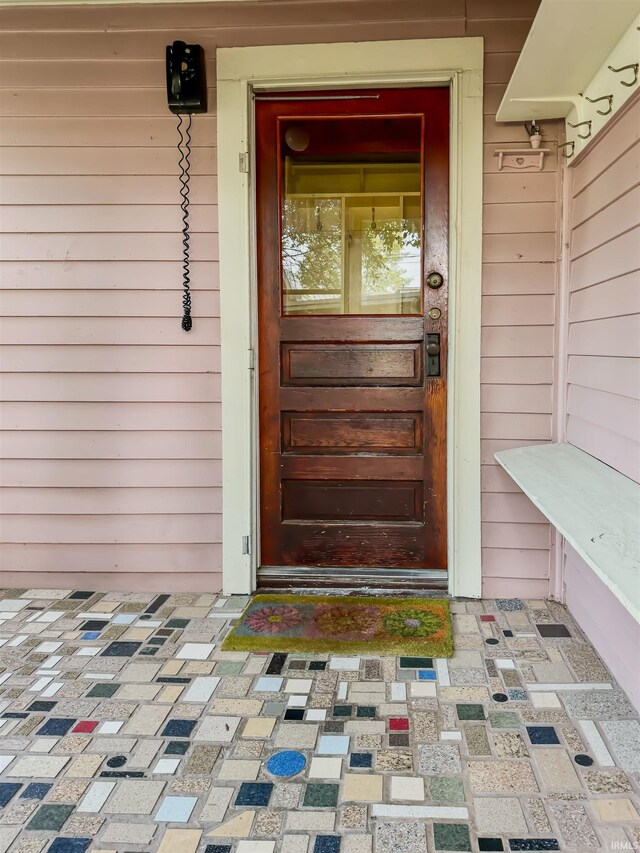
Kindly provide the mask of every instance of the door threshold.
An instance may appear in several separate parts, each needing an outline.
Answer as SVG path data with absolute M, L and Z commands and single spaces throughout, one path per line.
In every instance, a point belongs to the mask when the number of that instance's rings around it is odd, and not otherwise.
M 446 571 L 430 569 L 407 570 L 391 568 L 365 569 L 356 567 L 278 567 L 266 566 L 257 569 L 257 587 L 259 592 L 308 589 L 312 591 L 320 589 L 327 593 L 334 589 L 339 594 L 378 595 L 386 591 L 397 594 L 401 592 L 412 594 L 417 590 L 431 590 L 446 594 L 448 590 L 448 575 Z

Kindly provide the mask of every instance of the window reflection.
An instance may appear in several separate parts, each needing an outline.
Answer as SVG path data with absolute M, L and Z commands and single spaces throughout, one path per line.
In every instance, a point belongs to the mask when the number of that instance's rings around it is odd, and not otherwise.
M 298 158 L 286 157 L 282 223 L 283 312 L 289 314 L 421 314 L 421 202 L 419 162 L 301 162 Z

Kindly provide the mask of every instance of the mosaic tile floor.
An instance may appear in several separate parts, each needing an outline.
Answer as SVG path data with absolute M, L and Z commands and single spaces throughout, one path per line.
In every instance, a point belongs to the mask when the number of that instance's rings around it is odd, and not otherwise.
M 453 602 L 456 655 L 447 659 L 222 653 L 219 643 L 247 599 L 196 595 L 125 594 L 14 589 L 0 591 L 0 853 L 281 853 L 424 853 L 432 851 L 632 850 L 640 845 L 640 724 L 632 708 L 564 608 L 552 602 L 511 600 Z

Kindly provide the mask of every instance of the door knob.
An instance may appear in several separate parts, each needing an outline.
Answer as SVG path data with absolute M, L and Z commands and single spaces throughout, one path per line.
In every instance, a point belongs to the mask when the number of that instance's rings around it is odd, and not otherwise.
M 440 344 L 434 341 L 427 343 L 426 351 L 428 355 L 433 356 L 440 354 Z
M 426 282 L 429 288 L 434 289 L 440 288 L 443 284 L 443 277 L 440 273 L 433 271 L 428 274 L 426 278 Z

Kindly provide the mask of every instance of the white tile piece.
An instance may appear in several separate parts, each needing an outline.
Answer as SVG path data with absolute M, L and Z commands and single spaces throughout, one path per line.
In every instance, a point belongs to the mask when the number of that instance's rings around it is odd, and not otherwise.
M 120 730 L 124 724 L 124 721 L 106 721 L 101 724 L 96 730 L 96 734 L 117 734 Z
M 42 623 L 50 624 L 53 623 L 65 615 L 65 611 L 46 611 L 41 613 L 35 621 Z
M 208 701 L 211 697 L 220 681 L 220 676 L 198 676 L 193 681 L 186 692 L 181 698 L 181 701 L 188 702 L 194 702 L 203 703 Z
M 434 659 L 434 664 L 437 674 L 437 678 L 440 686 L 450 686 L 450 679 L 448 663 L 446 659 Z
M 561 708 L 561 703 L 558 696 L 555 692 L 530 692 L 529 698 L 534 708 Z
M 279 677 L 264 676 L 258 679 L 254 688 L 254 691 L 276 693 L 280 691 L 284 680 L 283 678 Z
M 317 751 L 319 755 L 344 755 L 348 754 L 350 736 L 336 735 L 324 735 L 319 737 L 319 745 Z
M 129 625 L 133 623 L 137 618 L 137 614 L 117 614 L 112 620 L 112 625 Z
M 372 807 L 372 816 L 377 817 L 387 817 L 429 819 L 450 819 L 455 820 L 468 819 L 469 813 L 467 807 L 437 806 L 415 806 L 384 804 L 374 804 Z
M 94 813 L 99 812 L 113 790 L 117 782 L 97 781 L 92 783 L 87 792 L 80 802 L 77 808 L 77 812 L 82 813 Z
M 413 777 L 391 776 L 390 796 L 392 800 L 419 802 L 424 802 L 425 798 L 424 780 L 419 777 Z
M 15 759 L 16 755 L 0 755 L 0 772 L 4 771 L 11 763 Z
M 7 643 L 8 647 L 16 647 L 20 645 L 27 639 L 28 635 L 18 635 L 12 639 Z
M 336 693 L 336 698 L 339 700 L 343 700 L 347 698 L 348 682 L 339 682 L 338 687 Z
M 180 758 L 171 759 L 173 758 L 162 758 L 157 761 L 151 772 L 155 774 L 160 774 L 171 775 L 175 773 L 180 763 Z
M 298 679 L 288 678 L 283 691 L 290 693 L 297 693 L 295 694 L 309 693 L 312 688 L 313 682 L 311 679 Z
M 599 764 L 604 767 L 614 767 L 615 763 L 595 723 L 591 720 L 578 720 L 577 722 L 588 744 L 593 755 Z
M 38 646 L 34 649 L 34 653 L 45 654 L 52 654 L 58 650 L 63 644 L 62 642 L 44 641 Z
M 62 682 L 52 682 L 46 689 L 41 692 L 41 698 L 50 698 L 56 695 L 57 693 L 64 685 Z
M 114 679 L 114 674 L 104 673 L 86 672 L 81 678 L 91 680 L 98 681 L 110 681 Z
M 327 711 L 324 709 L 309 709 L 306 714 L 306 719 L 309 721 L 326 721 Z
M 495 661 L 496 667 L 499 669 L 509 670 L 513 670 L 516 668 L 515 663 L 512 659 L 504 658 L 496 658 Z
M 53 669 L 59 661 L 63 660 L 63 656 L 52 655 L 40 665 L 42 669 Z
M 40 692 L 53 680 L 53 676 L 39 678 L 33 685 L 31 685 L 28 689 L 29 692 Z
M 18 777 L 42 779 L 49 779 L 57 777 L 60 772 L 70 760 L 70 756 L 30 755 L 25 755 L 20 758 L 11 766 L 10 771 L 7 775 L 14 777 Z
M 12 673 L 7 671 L 7 672 L 2 673 L 0 676 L 0 685 L 2 684 L 10 678 L 11 678 L 12 674 Z
M 2 599 L 0 602 L 0 611 L 9 611 L 14 614 L 26 607 L 32 602 L 28 599 Z
M 209 656 L 214 649 L 216 645 L 207 643 L 185 643 L 175 656 L 177 659 L 198 660 L 207 660 Z
M 610 690 L 614 688 L 611 683 L 601 682 L 589 683 L 591 682 L 559 683 L 546 683 L 536 682 L 526 684 L 526 689 L 531 692 L 564 691 L 601 690 Z
M 273 853 L 275 849 L 275 841 L 259 840 L 241 840 L 238 844 L 236 848 L 237 853 Z
M 411 697 L 437 697 L 437 688 L 435 682 L 426 681 L 410 682 L 410 691 Z
M 32 744 L 29 750 L 30 752 L 49 753 L 55 746 L 60 739 L 56 737 L 44 737 L 40 736 Z
M 80 647 L 76 653 L 76 656 L 81 656 L 92 657 L 98 655 L 102 649 L 101 647 Z
M 406 701 L 406 683 L 402 682 L 395 682 L 391 684 L 391 701 Z
M 308 700 L 308 696 L 304 695 L 291 695 L 288 699 L 287 706 L 290 707 L 302 708 L 306 707 Z
M 340 779 L 342 768 L 342 758 L 338 757 L 315 757 L 311 759 L 309 771 L 309 779 Z
M 462 740 L 462 733 L 458 731 L 440 731 L 440 740 Z
M 329 665 L 329 669 L 340 671 L 358 671 L 360 667 L 360 657 L 340 657 L 332 656 Z

